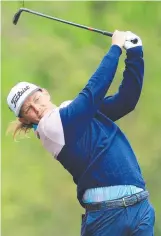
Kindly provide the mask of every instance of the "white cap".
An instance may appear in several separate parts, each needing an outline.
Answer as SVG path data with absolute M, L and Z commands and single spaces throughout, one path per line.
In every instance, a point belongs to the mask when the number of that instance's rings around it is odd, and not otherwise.
M 34 92 L 40 89 L 40 87 L 31 83 L 25 82 L 20 82 L 13 87 L 9 93 L 8 97 L 7 98 L 7 102 L 10 109 L 14 112 L 16 116 L 19 116 L 20 111 L 21 107 L 28 96 L 32 94 Z

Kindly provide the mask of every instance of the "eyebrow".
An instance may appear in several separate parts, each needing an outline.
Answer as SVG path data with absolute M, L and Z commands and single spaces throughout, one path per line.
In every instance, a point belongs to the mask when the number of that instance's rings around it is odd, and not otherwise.
M 33 99 L 33 101 L 35 101 L 37 97 L 37 95 L 35 95 Z
M 39 96 L 37 95 L 34 96 L 33 100 L 35 103 L 35 100 L 40 99 L 38 98 L 42 95 L 39 94 Z

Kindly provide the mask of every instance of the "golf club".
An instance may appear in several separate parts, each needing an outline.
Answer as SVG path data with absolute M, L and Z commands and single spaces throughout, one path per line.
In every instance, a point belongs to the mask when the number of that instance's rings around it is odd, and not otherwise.
M 53 20 L 57 21 L 70 25 L 84 29 L 95 32 L 111 37 L 112 37 L 113 33 L 97 29 L 82 25 L 68 21 L 58 18 L 43 14 L 43 13 L 38 12 L 31 10 L 27 8 L 20 8 L 16 14 L 14 15 L 13 20 L 13 24 L 15 24 L 16 25 L 19 19 L 22 12 L 26 12 L 39 16 Z M 130 41 L 135 44 L 139 41 L 136 39 Z

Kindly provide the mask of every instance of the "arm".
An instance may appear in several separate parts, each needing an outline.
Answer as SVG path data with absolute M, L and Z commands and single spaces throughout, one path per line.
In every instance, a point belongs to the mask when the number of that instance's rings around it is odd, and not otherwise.
M 123 80 L 121 84 L 117 93 L 113 96 L 108 97 L 104 98 L 103 102 L 101 106 L 100 111 L 112 120 L 115 121 L 126 115 L 134 109 L 139 99 L 141 92 L 143 83 L 144 71 L 143 51 L 141 46 L 131 48 L 127 50 L 127 58 L 125 61 L 125 70 L 123 74 Z
M 96 71 L 90 79 L 85 87 L 79 94 L 67 107 L 60 109 L 60 115 L 64 131 L 65 143 L 71 143 L 75 141 L 80 138 L 87 126 L 95 115 L 103 100 L 105 95 L 111 84 L 115 74 L 121 52 L 120 46 L 113 45 L 103 59 L 101 63 Z

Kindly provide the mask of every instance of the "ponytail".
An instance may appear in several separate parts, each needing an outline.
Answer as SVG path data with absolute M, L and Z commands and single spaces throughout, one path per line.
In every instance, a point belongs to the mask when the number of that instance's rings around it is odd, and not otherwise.
M 32 124 L 25 124 L 21 122 L 17 119 L 17 120 L 14 121 L 9 124 L 7 131 L 7 133 L 12 133 L 13 137 L 14 141 L 15 139 L 15 137 L 21 133 L 23 133 L 25 136 L 32 128 Z

